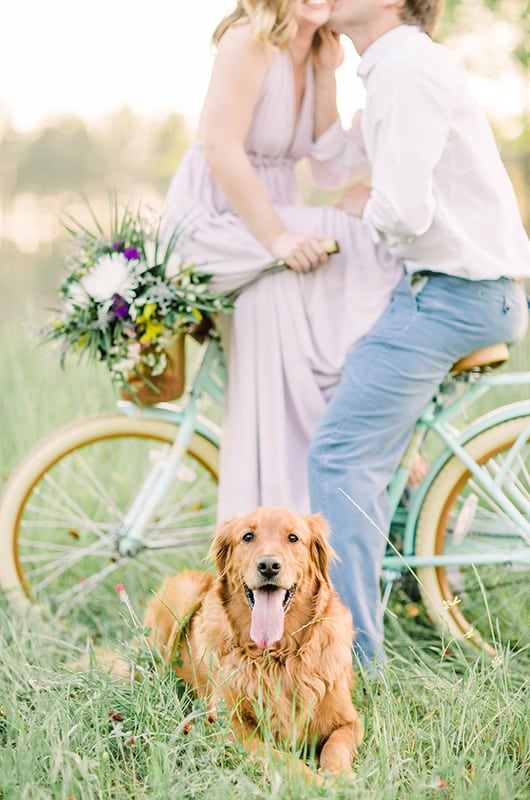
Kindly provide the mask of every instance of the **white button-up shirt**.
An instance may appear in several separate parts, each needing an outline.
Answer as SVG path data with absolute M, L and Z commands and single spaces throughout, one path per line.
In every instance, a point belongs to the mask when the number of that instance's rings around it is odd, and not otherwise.
M 351 129 L 344 132 L 338 122 L 322 135 L 313 147 L 312 157 L 315 180 L 328 187 L 343 185 L 371 172 L 372 191 L 362 216 L 377 241 L 383 241 L 393 253 L 402 259 L 409 271 L 429 270 L 443 272 L 470 279 L 494 279 L 500 277 L 530 277 L 530 244 L 523 226 L 514 190 L 499 154 L 490 125 L 468 90 L 464 76 L 446 48 L 435 43 L 415 26 L 401 25 L 378 38 L 363 54 L 358 70 L 367 90 L 365 110 L 354 117 Z

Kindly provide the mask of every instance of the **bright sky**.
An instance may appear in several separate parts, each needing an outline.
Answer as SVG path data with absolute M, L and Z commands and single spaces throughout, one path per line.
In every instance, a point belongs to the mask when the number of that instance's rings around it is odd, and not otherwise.
M 8 115 L 17 129 L 27 130 L 60 113 L 74 113 L 90 120 L 127 105 L 137 112 L 157 116 L 173 111 L 187 115 L 194 121 L 200 109 L 208 81 L 212 60 L 210 38 L 215 25 L 234 5 L 233 0 L 58 0 L 0 0 L 0 128 Z M 523 91 L 503 63 L 491 63 L 510 50 L 512 42 L 504 37 L 502 25 L 486 31 L 488 59 L 483 66 L 491 68 L 492 75 L 475 79 L 472 89 L 491 116 L 509 116 L 520 111 Z M 339 72 L 338 88 L 340 113 L 344 121 L 348 123 L 355 109 L 363 103 L 363 88 L 355 73 L 358 58 L 347 40 L 347 57 Z M 473 37 L 462 48 L 467 53 L 485 37 Z
M 206 84 L 211 64 L 209 38 L 216 23 L 231 6 L 231 0 L 87 0 L 1 0 L 0 23 L 2 42 L 0 49 L 0 112 L 9 111 L 16 127 L 29 128 L 57 112 L 70 111 L 91 118 L 128 104 L 137 111 L 157 112 L 169 109 L 192 113 L 196 112 Z
M 91 120 L 126 104 L 136 111 L 156 115 L 174 111 L 195 117 L 200 109 L 210 73 L 212 58 L 210 39 L 217 22 L 234 6 L 234 0 L 84 0 L 0 0 L 0 28 L 2 35 L 0 50 L 0 123 L 8 114 L 17 129 L 27 130 L 58 113 L 73 112 Z M 351 78 L 355 73 L 356 55 L 351 51 L 348 61 Z M 350 84 L 349 106 L 352 101 Z

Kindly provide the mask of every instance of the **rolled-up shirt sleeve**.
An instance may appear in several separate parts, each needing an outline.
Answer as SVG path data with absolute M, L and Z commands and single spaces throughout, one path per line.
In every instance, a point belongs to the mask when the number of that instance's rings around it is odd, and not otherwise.
M 362 112 L 358 111 L 353 119 L 351 127 L 347 130 L 343 129 L 339 119 L 313 143 L 309 159 L 312 181 L 319 187 L 330 189 L 335 189 L 357 180 L 367 177 L 371 171 L 363 141 L 361 127 L 361 118 Z
M 449 134 L 451 109 L 453 105 L 454 88 L 450 83 L 444 84 L 428 75 L 419 73 L 406 63 L 390 70 L 381 69 L 371 81 L 371 101 L 365 110 L 364 123 L 365 140 L 369 143 L 369 158 L 372 165 L 372 191 L 363 213 L 363 219 L 372 231 L 375 239 L 390 246 L 405 243 L 425 233 L 432 224 L 436 202 L 433 190 L 433 174 L 440 159 Z

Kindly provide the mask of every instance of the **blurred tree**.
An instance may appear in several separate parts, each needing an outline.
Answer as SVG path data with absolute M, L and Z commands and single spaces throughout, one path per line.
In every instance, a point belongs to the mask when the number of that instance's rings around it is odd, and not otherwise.
M 530 63 L 530 0 L 478 0 L 445 0 L 444 11 L 439 30 L 439 34 L 442 39 L 447 35 L 462 29 L 462 23 L 465 18 L 469 20 L 472 14 L 477 20 L 480 14 L 484 20 L 489 11 L 489 18 L 510 25 L 513 29 L 515 38 L 510 55 L 524 70 L 528 70 Z M 487 27 L 481 31 L 476 31 L 477 35 L 483 34 L 487 31 Z
M 106 195 L 109 186 L 123 196 L 127 194 L 163 196 L 172 175 L 192 135 L 181 115 L 171 114 L 162 120 L 154 121 L 139 117 L 127 107 L 89 126 L 77 118 L 69 117 L 46 126 L 43 130 L 30 134 L 19 134 L 7 125 L 0 137 L 0 211 L 5 221 L 16 193 L 32 192 L 38 195 L 55 195 L 57 202 L 62 202 L 60 195 L 66 191 L 70 196 L 83 193 L 93 197 Z M 518 194 L 523 215 L 530 226 L 530 129 L 528 123 L 528 90 L 530 65 L 529 0 L 447 0 L 437 37 L 456 50 L 469 74 L 480 76 L 486 96 L 493 98 L 487 111 L 493 124 L 500 147 Z M 513 93 L 510 114 L 505 113 L 509 93 Z
M 153 149 L 154 155 L 152 166 L 152 177 L 157 186 L 165 192 L 172 175 L 190 141 L 190 131 L 182 115 L 172 114 L 154 131 Z
M 445 0 L 444 13 L 437 33 L 439 38 L 458 54 L 463 65 L 471 77 L 473 86 L 492 123 L 502 155 L 516 189 L 522 214 L 527 226 L 530 227 L 530 94 L 528 90 L 530 83 L 530 0 Z
M 7 125 L 0 140 L 0 188 L 2 200 L 4 201 L 13 196 L 16 190 L 18 165 L 24 153 L 26 142 L 10 125 Z
M 42 194 L 53 194 L 63 190 L 82 189 L 98 184 L 106 173 L 106 155 L 105 151 L 87 129 L 84 123 L 76 117 L 68 117 L 53 125 L 45 128 L 29 144 L 22 153 L 18 163 L 16 185 L 17 191 L 32 191 Z

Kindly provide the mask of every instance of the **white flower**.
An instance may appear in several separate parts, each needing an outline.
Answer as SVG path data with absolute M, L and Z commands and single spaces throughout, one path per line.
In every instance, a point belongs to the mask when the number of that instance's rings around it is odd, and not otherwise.
M 64 306 L 68 314 L 75 312 L 76 307 L 79 308 L 87 308 L 90 304 L 90 298 L 84 288 L 77 282 L 72 282 L 68 288 L 68 292 L 65 299 Z
M 112 365 L 112 371 L 121 374 L 126 374 L 133 370 L 136 362 L 132 359 L 123 359 L 116 362 Z
M 84 290 L 97 302 L 111 301 L 115 293 L 129 301 L 132 299 L 135 282 L 134 272 L 131 268 L 127 259 L 120 253 L 102 255 L 87 274 L 81 279 L 80 283 Z
M 166 368 L 167 364 L 167 359 L 166 355 L 163 351 L 157 355 L 153 354 L 148 354 L 144 361 L 149 367 L 153 378 L 162 374 Z

